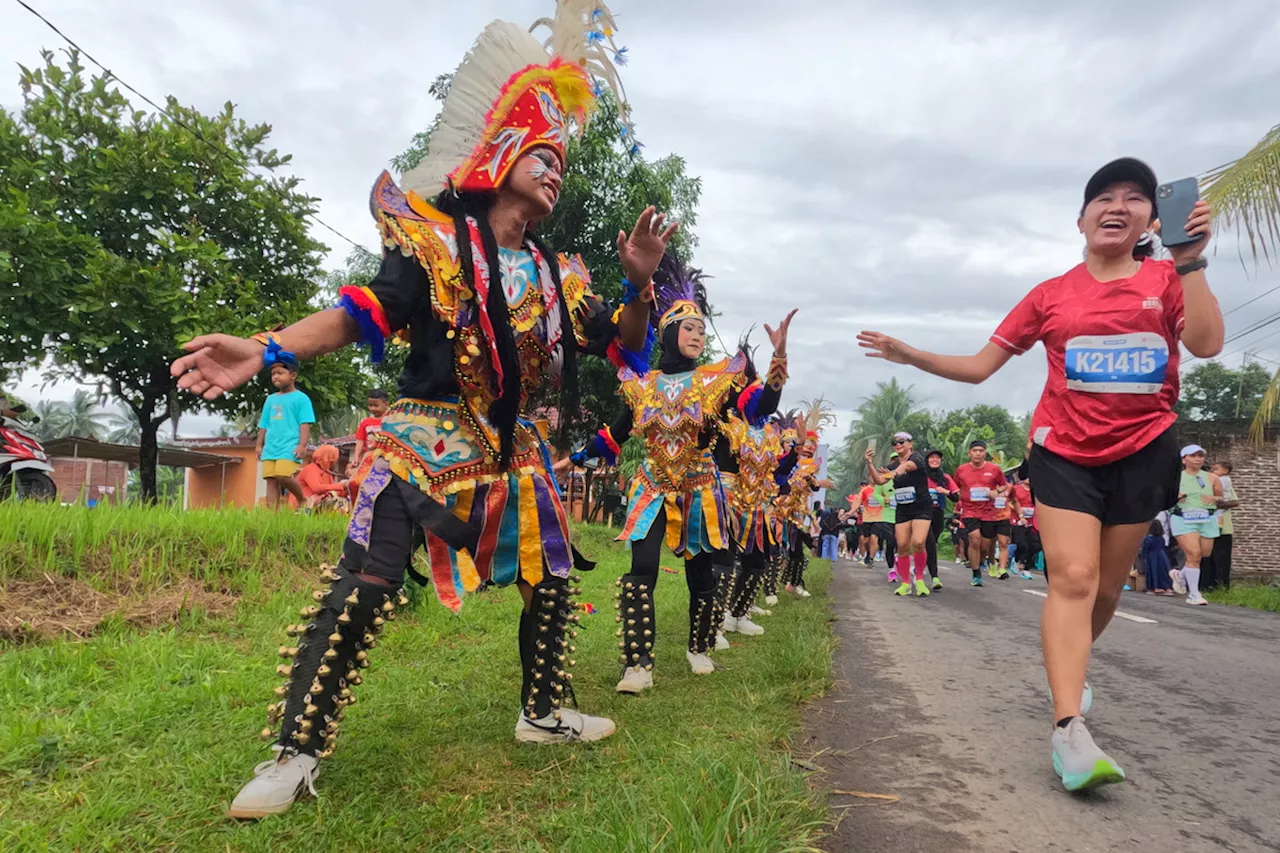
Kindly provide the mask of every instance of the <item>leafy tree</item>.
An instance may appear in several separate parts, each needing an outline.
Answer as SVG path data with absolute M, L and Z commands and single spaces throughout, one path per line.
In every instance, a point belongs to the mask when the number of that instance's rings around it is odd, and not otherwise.
M 1202 361 L 1182 377 L 1181 395 L 1177 408 L 1180 415 L 1192 421 L 1227 421 L 1254 418 L 1271 379 L 1270 373 L 1257 363 L 1249 363 L 1238 369 L 1231 369 L 1216 361 Z
M 978 430 L 982 427 L 988 427 L 991 434 L 980 436 L 1007 452 L 1021 459 L 1026 442 L 1027 430 L 1005 408 L 997 405 L 980 404 L 967 408 L 948 412 L 939 419 L 938 430 L 941 433 L 957 427 L 963 430 Z
M 622 296 L 621 283 L 624 274 L 617 256 L 616 240 L 619 231 L 630 231 L 639 213 L 650 204 L 682 224 L 671 244 L 682 258 L 688 259 L 697 242 L 693 230 L 701 187 L 700 179 L 686 175 L 684 159 L 672 154 L 652 162 L 627 152 L 618 133 L 618 105 L 607 90 L 599 99 L 599 109 L 580 137 L 570 141 L 564 179 L 556 209 L 539 227 L 539 235 L 556 251 L 582 254 L 592 275 L 594 291 L 604 299 L 616 300 Z M 620 414 L 615 368 L 600 359 L 579 360 L 581 410 L 566 414 L 561 430 L 577 440 Z M 401 172 L 417 165 L 425 154 L 433 125 L 415 137 L 411 147 L 392 161 Z M 451 75 L 437 77 L 430 90 L 441 101 L 447 95 Z
M 107 436 L 107 440 L 112 443 L 133 445 L 139 442 L 141 438 L 141 426 L 134 412 L 125 406 L 106 415 L 107 424 L 110 431 Z
M 911 386 L 902 386 L 895 377 L 888 382 L 878 382 L 875 394 L 863 399 L 841 445 L 833 452 L 828 466 L 835 486 L 831 491 L 831 501 L 838 501 L 855 491 L 859 482 L 865 478 L 865 452 L 871 439 L 876 439 L 876 464 L 881 465 L 886 463 L 891 452 L 890 439 L 895 432 L 904 431 L 923 436 L 928 428 L 929 414 L 920 409 Z
M 321 245 L 307 235 L 306 217 L 314 211 L 314 200 L 299 191 L 297 179 L 278 173 L 291 159 L 266 146 L 269 125 L 250 125 L 236 117 L 232 105 L 208 117 L 169 98 L 163 114 L 134 110 L 107 74 L 88 79 L 75 51 L 62 66 L 46 51 L 43 69 L 21 69 L 22 109 L 14 115 L 0 109 L 0 310 L 13 331 L 0 341 L 0 363 L 31 365 L 51 355 L 48 379 L 101 380 L 140 423 L 140 490 L 145 500 L 155 498 L 158 428 L 177 413 L 177 393 L 168 368 L 181 342 L 211 330 L 247 335 L 305 315 L 317 293 Z M 348 404 L 364 383 L 351 353 L 333 355 L 308 365 L 299 382 L 321 414 L 337 403 Z M 264 382 L 208 404 L 188 397 L 189 404 L 229 414 L 257 409 L 269 387 Z
M 1245 232 L 1255 264 L 1260 251 L 1270 261 L 1280 247 L 1280 125 L 1276 125 L 1248 152 L 1239 159 L 1211 171 L 1201 178 L 1205 199 L 1212 205 L 1217 225 Z

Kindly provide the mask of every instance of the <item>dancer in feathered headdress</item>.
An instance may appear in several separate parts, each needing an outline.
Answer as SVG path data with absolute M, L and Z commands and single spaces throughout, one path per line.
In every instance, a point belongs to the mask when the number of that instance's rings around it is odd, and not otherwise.
M 810 597 L 802 581 L 808 558 L 808 549 L 812 544 L 808 500 L 812 492 L 833 486 L 830 481 L 818 479 L 818 463 L 813 459 L 823 427 L 836 423 L 834 413 L 823 397 L 810 402 L 804 402 L 798 412 L 790 413 L 789 422 L 783 427 L 784 445 L 790 444 L 779 470 L 781 482 L 776 505 L 784 527 L 783 536 L 782 577 L 786 590 L 804 598 Z
M 770 555 L 778 544 L 773 503 L 779 489 L 775 476 L 782 451 L 779 431 L 757 404 L 765 387 L 780 390 L 786 379 L 785 367 L 774 360 L 763 380 L 757 377 L 748 360 L 752 382 L 720 426 L 723 438 L 715 443 L 715 454 L 728 504 L 733 535 L 732 549 L 740 564 L 737 572 L 733 572 L 733 560 L 723 557 L 716 567 L 720 573 L 718 590 L 723 590 L 718 613 L 724 631 L 755 635 L 762 634 L 765 630 L 749 618 L 754 613 L 768 615 L 769 611 L 754 606 L 756 595 L 765 576 Z M 749 333 L 739 342 L 739 351 L 750 357 Z
M 361 340 L 380 358 L 385 338 L 398 333 L 411 347 L 399 392 L 357 475 L 362 483 L 339 565 L 296 630 L 297 649 L 290 648 L 265 735 L 280 752 L 237 797 L 230 813 L 247 818 L 285 810 L 316 774 L 316 759 L 331 755 L 340 718 L 383 622 L 391 617 L 418 529 L 424 530 L 431 585 L 447 608 L 458 610 L 462 594 L 487 583 L 520 585 L 526 603 L 517 635 L 525 682 L 515 736 L 524 742 L 563 743 L 600 739 L 614 732 L 613 722 L 561 706 L 573 695 L 564 666 L 573 611 L 569 574 L 576 561 L 546 451 L 525 412 L 531 394 L 564 377 L 564 405 L 572 410 L 577 351 L 612 356 L 619 363 L 646 363 L 651 277 L 676 227 L 650 207 L 618 242 L 626 298 L 616 313 L 594 296 L 581 257 L 556 256 L 530 228 L 555 210 L 560 195 L 569 138 L 587 123 L 604 88 L 619 99 L 625 144 L 634 147 L 625 99 L 613 65 L 621 58 L 609 9 L 598 0 L 557 0 L 554 17 L 536 23 L 537 36 L 519 25 L 498 21 L 485 28 L 458 68 L 424 158 L 398 185 L 384 172 L 374 185 L 370 206 L 386 248 L 380 272 L 367 286 L 341 288 L 341 305 L 280 331 L 244 340 L 216 334 L 195 339 L 174 367 L 180 386 L 211 399 L 251 379 L 265 365 L 290 358 L 312 358 Z
M 621 579 L 618 605 L 625 620 L 622 642 L 623 672 L 617 691 L 638 694 L 652 686 L 653 650 L 656 639 L 652 603 L 663 541 L 685 561 L 685 574 L 690 593 L 688 661 L 694 674 L 707 674 L 714 669 L 708 654 L 713 643 L 714 555 L 729 545 L 729 517 L 710 445 L 728 408 L 739 403 L 749 381 L 747 356 L 741 352 L 713 364 L 698 366 L 706 341 L 706 305 L 702 274 L 667 256 L 654 274 L 655 318 L 662 347 L 658 370 L 641 372 L 626 367 L 619 372 L 620 392 L 628 410 L 564 464 L 601 456 L 614 462 L 622 442 L 632 435 L 644 442 L 646 456 L 629 489 L 628 516 L 618 539 L 631 544 L 632 571 Z M 774 330 L 767 328 L 775 351 L 770 374 L 785 378 L 785 347 L 791 314 Z M 781 379 L 772 387 L 754 387 L 754 408 L 765 415 L 776 408 L 782 385 Z

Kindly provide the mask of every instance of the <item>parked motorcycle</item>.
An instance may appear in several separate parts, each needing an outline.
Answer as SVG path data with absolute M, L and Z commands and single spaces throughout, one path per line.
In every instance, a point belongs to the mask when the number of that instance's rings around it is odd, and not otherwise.
M 31 500 L 45 502 L 57 500 L 57 488 L 52 476 L 54 469 L 39 440 L 17 416 L 27 412 L 26 407 L 20 404 L 10 408 L 5 406 L 0 421 L 0 501 L 14 496 L 20 500 Z M 38 418 L 33 418 L 32 423 L 38 423 Z

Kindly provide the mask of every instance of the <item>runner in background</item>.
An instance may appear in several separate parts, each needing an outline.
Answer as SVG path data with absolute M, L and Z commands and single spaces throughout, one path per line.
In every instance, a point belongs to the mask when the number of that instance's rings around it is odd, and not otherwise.
M 930 482 L 930 492 L 933 504 L 930 533 L 926 548 L 928 569 L 932 578 L 931 586 L 934 591 L 944 588 L 938 573 L 938 542 L 944 527 L 945 508 L 947 500 L 957 500 L 959 496 L 959 488 L 952 477 L 942 469 L 943 457 L 940 450 L 930 450 L 926 456 L 927 466 L 926 472 Z
M 1185 557 L 1185 567 L 1170 572 L 1174 590 L 1179 594 L 1187 594 L 1186 604 L 1201 606 L 1209 604 L 1199 590 L 1202 560 L 1210 555 L 1220 532 L 1215 513 L 1224 499 L 1221 481 L 1216 474 L 1203 470 L 1205 452 L 1199 444 L 1191 444 L 1182 448 L 1183 471 L 1180 476 L 1178 502 L 1172 513 L 1171 530 Z
M 874 450 L 868 449 L 865 455 L 871 479 L 880 484 L 894 486 L 896 556 L 895 563 L 896 573 L 902 580 L 894 595 L 908 596 L 913 588 L 911 574 L 914 573 L 914 588 L 916 596 L 929 596 L 930 590 L 923 580 L 927 561 L 926 546 L 929 535 L 933 505 L 924 455 L 914 450 L 912 436 L 905 432 L 894 433 L 892 440 L 895 451 L 891 459 L 899 459 L 898 464 L 890 471 L 879 471 L 874 464 Z
M 1037 557 L 1041 550 L 1040 535 L 1034 525 L 1035 513 L 1035 505 L 1029 479 L 1024 479 L 1013 486 L 1011 497 L 1013 512 L 1012 528 L 1017 557 L 1022 564 L 1021 579 L 1033 579 L 1031 572 L 1036 566 Z
M 885 503 L 878 486 L 864 484 L 859 493 L 861 504 L 863 524 L 861 532 L 865 557 L 865 565 L 869 567 L 873 566 L 875 556 L 880 550 L 881 525 Z
M 1127 157 L 1102 166 L 1087 182 L 1077 223 L 1086 243 L 1085 261 L 1034 288 L 1008 315 L 980 352 L 965 357 L 922 351 L 881 333 L 867 330 L 857 336 L 868 354 L 956 381 L 978 384 L 1039 342 L 1044 344 L 1049 371 L 1031 426 L 1030 473 L 1036 487 L 1036 516 L 1051 572 L 1041 628 L 1045 662 L 1054 705 L 1050 742 L 1054 766 L 1067 790 L 1078 790 L 1126 778 L 1118 764 L 1095 744 L 1083 719 L 1086 672 L 1092 645 L 1110 622 L 1150 520 L 1179 499 L 1178 443 L 1175 432 L 1181 346 L 1200 359 L 1220 354 L 1224 337 L 1223 316 L 1203 271 L 1209 264 L 1202 256 L 1211 233 L 1209 204 L 1199 200 L 1185 220 L 1164 223 L 1172 261 L 1150 260 L 1160 225 L 1156 218 L 1157 178 L 1148 165 Z
M 995 490 L 992 500 L 995 538 L 998 551 L 989 568 L 990 576 L 1002 580 L 1009 579 L 1009 549 L 1012 542 L 1012 509 L 1010 504 L 1011 486 L 1007 483 Z
M 975 439 L 969 446 L 969 461 L 961 465 L 955 473 L 954 479 L 959 488 L 960 495 L 957 513 L 962 519 L 968 538 L 967 550 L 971 572 L 971 586 L 983 586 L 980 567 L 984 556 L 993 548 L 996 535 L 996 513 L 993 500 L 998 490 L 1007 484 L 1002 469 L 987 460 L 987 445 L 983 439 Z
M 877 496 L 883 505 L 881 519 L 876 528 L 883 557 L 889 570 L 887 575 L 889 583 L 901 583 L 907 579 L 900 577 L 896 569 L 896 557 L 897 547 L 895 527 L 897 522 L 896 513 L 895 490 L 891 481 L 877 486 Z M 881 473 L 887 475 L 892 471 L 889 467 L 879 469 Z M 896 454 L 890 456 L 891 463 L 896 464 Z

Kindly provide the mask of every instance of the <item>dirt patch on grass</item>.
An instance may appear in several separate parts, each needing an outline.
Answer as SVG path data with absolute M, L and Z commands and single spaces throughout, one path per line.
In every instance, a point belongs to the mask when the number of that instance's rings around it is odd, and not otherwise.
M 119 621 L 136 628 L 147 629 L 175 623 L 186 612 L 198 610 L 213 616 L 228 615 L 234 608 L 239 598 L 224 591 L 210 591 L 192 579 L 181 579 L 141 596 L 98 590 L 81 581 L 45 575 L 38 579 L 14 580 L 0 588 L 0 643 L 31 644 L 62 636 L 85 638 L 94 634 L 108 621 Z

